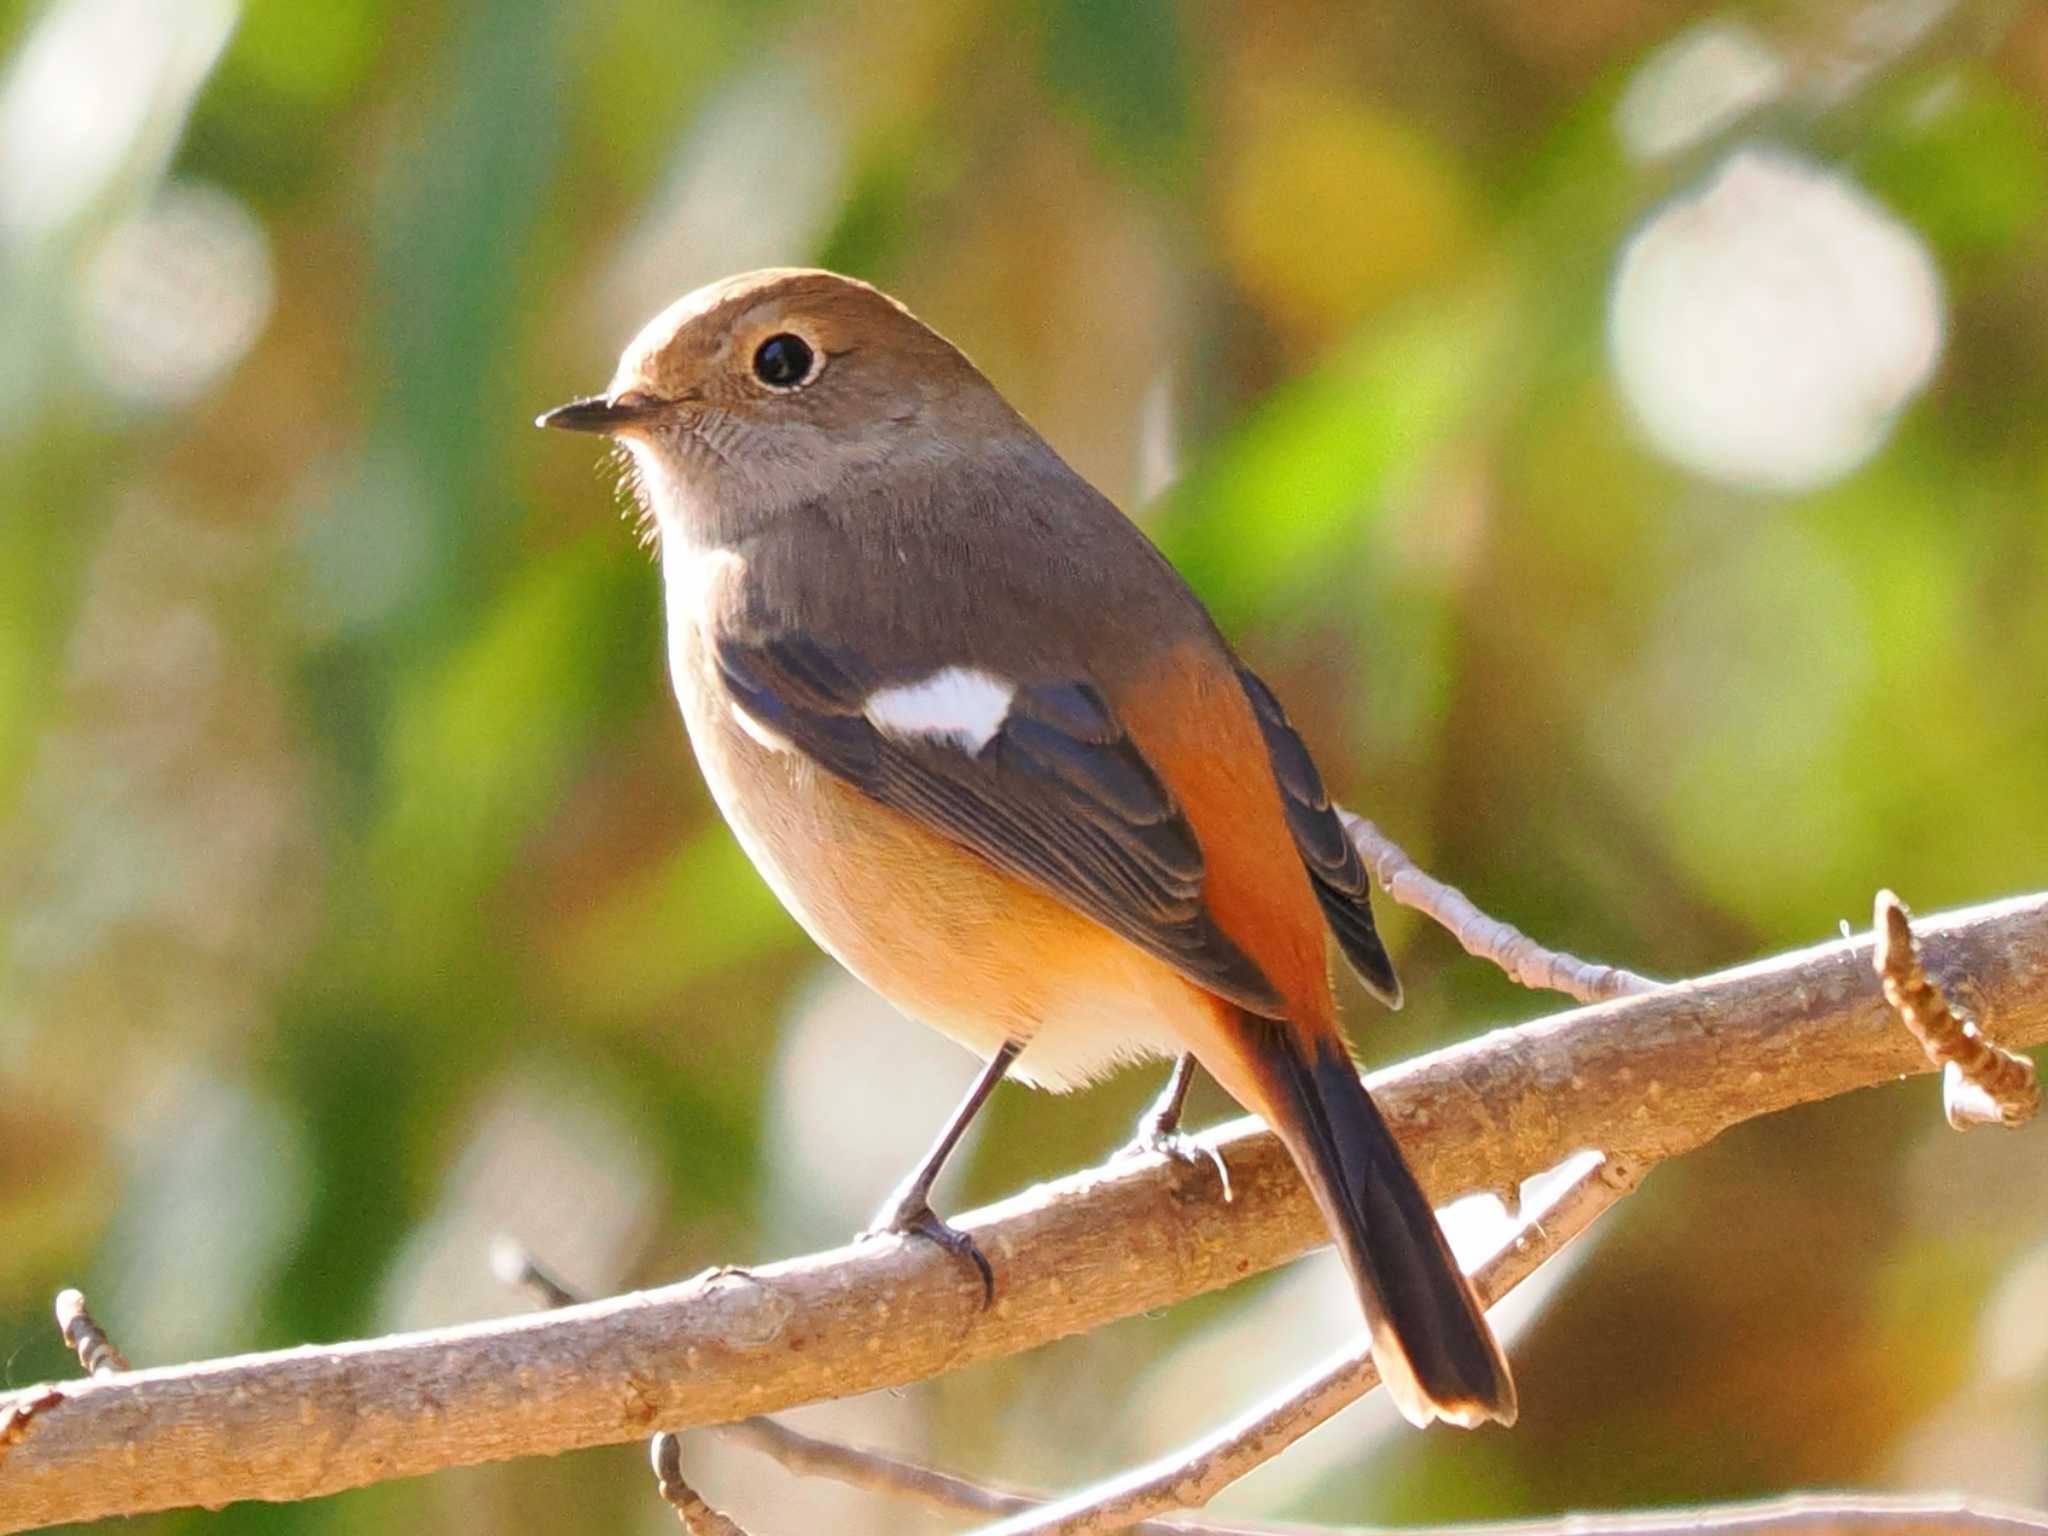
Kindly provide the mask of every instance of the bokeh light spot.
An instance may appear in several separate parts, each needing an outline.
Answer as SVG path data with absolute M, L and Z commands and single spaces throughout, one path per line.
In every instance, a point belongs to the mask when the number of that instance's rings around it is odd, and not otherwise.
M 1844 176 L 1779 152 L 1750 149 L 1729 158 L 1701 187 L 1666 204 L 1626 243 L 1609 300 L 1608 347 L 1619 388 L 1655 447 L 1700 475 L 1751 488 L 1792 492 L 1816 488 L 1854 469 L 1883 443 L 1901 407 L 1926 385 L 1941 355 L 1946 327 L 1941 283 L 1924 241 Z
M 115 229 L 88 266 L 79 297 L 82 352 L 92 376 L 106 394 L 145 408 L 178 405 L 197 397 L 242 359 L 261 333 L 272 308 L 274 285 L 268 240 L 259 222 L 237 197 L 210 185 L 187 183 L 168 186 L 147 208 Z
M 1788 73 L 1781 56 L 1749 27 L 1714 21 L 1695 28 L 1655 51 L 1634 75 L 1617 108 L 1617 126 L 1625 149 L 1636 159 L 1651 160 L 1671 155 L 1703 140 L 1785 91 Z
M 136 162 L 169 156 L 193 99 L 232 32 L 239 8 L 230 0 L 70 0 L 52 9 L 31 34 L 0 87 L 0 244 L 26 243 L 49 236 L 90 206 L 125 168 Z

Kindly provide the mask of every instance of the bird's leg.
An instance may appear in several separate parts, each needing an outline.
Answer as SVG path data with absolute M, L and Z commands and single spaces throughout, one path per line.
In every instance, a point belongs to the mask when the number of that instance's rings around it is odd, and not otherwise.
M 916 1235 L 931 1240 L 949 1252 L 969 1259 L 980 1273 L 986 1306 L 993 1300 L 995 1278 L 987 1258 L 969 1236 L 941 1220 L 930 1207 L 930 1193 L 945 1164 L 972 1121 L 1004 1077 L 1022 1047 L 1019 1042 L 1008 1041 L 997 1051 L 945 1124 L 929 1151 L 885 1204 L 863 1237 L 885 1234 Z
M 1218 1173 L 1226 1201 L 1230 1196 L 1229 1172 L 1220 1154 L 1179 1131 L 1181 1118 L 1198 1063 L 1191 1052 L 1179 1056 L 1164 1090 L 1140 1119 L 1133 1140 L 1117 1155 L 1122 1156 L 1157 1154 L 1186 1163 L 1210 1162 Z
M 1171 1154 L 1178 1150 L 1180 1123 L 1197 1064 L 1193 1053 L 1185 1052 L 1177 1058 L 1165 1088 L 1139 1120 L 1134 1138 L 1128 1149 L 1131 1153 L 1152 1152 Z

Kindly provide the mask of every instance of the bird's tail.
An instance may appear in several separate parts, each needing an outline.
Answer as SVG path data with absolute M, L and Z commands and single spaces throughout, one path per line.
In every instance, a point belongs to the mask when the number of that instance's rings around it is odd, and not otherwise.
M 1340 1037 L 1307 1038 L 1285 1023 L 1240 1013 L 1230 1032 L 1262 1100 L 1256 1107 L 1288 1149 L 1319 1205 L 1358 1290 L 1381 1377 L 1403 1415 L 1419 1427 L 1436 1417 L 1467 1428 L 1489 1420 L 1512 1425 L 1518 1410 L 1510 1369 L 1470 1284 L 1456 1264 L 1429 1204 L 1378 1109 L 1366 1091 Z

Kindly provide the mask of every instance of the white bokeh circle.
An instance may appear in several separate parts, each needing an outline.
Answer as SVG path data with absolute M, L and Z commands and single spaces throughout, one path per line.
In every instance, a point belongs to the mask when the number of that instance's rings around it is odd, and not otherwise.
M 1607 346 L 1620 391 L 1657 450 L 1696 473 L 1740 486 L 1775 491 L 1809 491 L 1854 469 L 1884 441 L 1901 407 L 1929 381 L 1941 354 L 1946 330 L 1943 293 L 1932 257 L 1921 238 L 1845 176 L 1782 152 L 1750 149 L 1728 158 L 1701 186 L 1662 205 L 1624 245 L 1610 295 Z

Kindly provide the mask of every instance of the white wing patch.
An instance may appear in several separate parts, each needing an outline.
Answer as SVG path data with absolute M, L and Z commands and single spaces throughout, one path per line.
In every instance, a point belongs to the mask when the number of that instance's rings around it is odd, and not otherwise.
M 984 670 L 955 666 L 942 669 L 915 683 L 878 690 L 868 697 L 862 712 L 881 733 L 901 739 L 923 738 L 943 740 L 971 754 L 979 754 L 1000 729 L 1015 693 L 1014 685 Z

